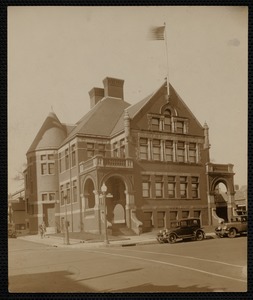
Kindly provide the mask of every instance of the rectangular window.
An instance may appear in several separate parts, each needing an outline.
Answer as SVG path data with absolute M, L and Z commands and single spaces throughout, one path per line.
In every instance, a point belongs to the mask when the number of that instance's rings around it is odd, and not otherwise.
M 62 164 L 62 156 L 60 152 L 59 154 L 59 169 L 60 173 L 61 173 L 63 169 Z
M 76 165 L 76 152 L 75 145 L 72 145 L 71 148 L 71 161 L 72 167 Z
M 182 121 L 177 121 L 176 124 L 176 132 L 179 133 L 184 133 L 184 122 Z
M 180 142 L 180 140 L 177 144 L 177 161 L 180 162 L 185 162 L 185 144 L 184 142 Z
M 66 202 L 67 200 L 67 204 L 70 204 L 71 199 L 70 198 L 70 185 L 68 182 L 66 185 L 67 189 L 66 193 L 67 191 L 67 196 L 66 194 L 67 197 Z
M 87 143 L 87 154 L 88 158 L 90 158 L 94 156 L 94 143 Z
M 180 176 L 180 197 L 183 198 L 187 198 L 187 178 L 186 176 L 182 176 L 181 178 Z
M 196 143 L 189 143 L 189 162 L 194 163 L 196 163 Z
M 182 218 L 184 218 L 184 219 L 189 217 L 189 211 L 182 211 Z
M 197 177 L 192 177 L 192 185 L 191 183 L 192 187 L 192 198 L 199 198 L 199 178 Z
M 61 191 L 61 205 L 62 207 L 65 203 L 64 195 L 64 191 Z M 61 190 L 63 187 L 64 186 L 61 186 Z
M 163 176 L 155 176 L 155 194 L 156 198 L 162 198 L 163 196 Z
M 49 193 L 49 200 L 51 201 L 55 200 L 55 193 Z
M 113 144 L 113 157 L 118 157 L 118 143 L 116 142 L 114 143 Z
M 55 172 L 55 167 L 54 163 L 49 163 L 48 166 L 48 170 L 49 174 L 54 174 Z
M 48 160 L 54 160 L 54 154 L 49 154 L 48 156 Z
M 159 118 L 152 118 L 152 130 L 159 131 L 159 122 L 160 122 Z
M 47 174 L 47 164 L 46 163 L 42 163 L 41 166 L 41 174 L 43 175 Z
M 175 176 L 168 176 L 168 197 L 171 198 L 175 198 L 175 188 L 176 184 L 175 180 Z
M 48 196 L 45 192 L 43 195 L 42 193 L 42 201 L 47 201 L 48 199 L 47 195 Z
M 75 181 L 77 180 L 73 181 L 73 202 L 77 202 L 77 181 Z
M 171 124 L 171 118 L 169 117 L 165 117 L 164 120 L 164 131 L 172 132 L 171 131 L 171 127 L 172 129 Z
M 152 147 L 153 153 L 153 160 L 160 160 L 161 156 L 160 155 L 160 149 L 161 151 L 160 144 L 160 140 L 155 139 L 155 140 L 152 141 L 152 143 L 153 149 Z
M 150 196 L 150 176 L 146 175 L 148 176 L 142 176 L 142 196 L 145 198 L 149 198 Z
M 69 169 L 69 151 L 67 148 L 65 151 L 65 169 Z
M 105 156 L 105 144 L 98 144 L 98 154 L 104 156 Z
M 140 159 L 148 159 L 148 139 L 146 138 L 140 138 Z
M 46 160 L 46 158 L 47 160 L 46 155 L 41 155 L 41 160 Z
M 171 141 L 167 140 L 166 142 L 165 140 L 165 160 L 168 161 L 173 161 L 173 141 Z
M 123 138 L 121 141 L 120 139 L 120 157 L 123 158 L 125 157 L 125 143 Z

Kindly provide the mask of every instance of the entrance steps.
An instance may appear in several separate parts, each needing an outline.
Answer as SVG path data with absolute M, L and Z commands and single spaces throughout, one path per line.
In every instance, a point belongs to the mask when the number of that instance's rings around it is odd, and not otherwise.
M 135 236 L 136 234 L 133 230 L 129 228 L 124 224 L 112 224 L 112 235 L 115 236 Z

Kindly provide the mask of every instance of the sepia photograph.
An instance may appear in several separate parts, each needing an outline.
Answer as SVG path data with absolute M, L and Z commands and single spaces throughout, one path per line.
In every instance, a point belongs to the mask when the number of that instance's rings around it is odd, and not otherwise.
M 248 292 L 247 268 L 248 220 L 248 41 L 248 6 L 9 6 L 7 23 L 8 89 L 8 277 L 9 293 L 165 293 Z

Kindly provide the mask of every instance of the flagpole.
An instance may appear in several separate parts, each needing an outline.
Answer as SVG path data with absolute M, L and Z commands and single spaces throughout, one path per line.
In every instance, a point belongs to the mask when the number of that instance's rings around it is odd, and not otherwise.
M 164 32 L 165 48 L 166 55 L 167 65 L 167 86 L 168 102 L 169 100 L 169 94 L 170 96 L 169 89 L 169 68 L 168 53 L 167 35 L 166 28 L 166 22 L 164 22 Z

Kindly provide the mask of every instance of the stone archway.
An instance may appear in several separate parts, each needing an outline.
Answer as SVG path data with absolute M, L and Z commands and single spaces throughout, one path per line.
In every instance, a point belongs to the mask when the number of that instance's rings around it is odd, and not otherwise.
M 94 185 L 93 181 L 89 178 L 88 177 L 84 184 L 83 195 L 84 195 L 85 203 L 85 208 L 94 208 L 95 206 L 95 200 L 94 189 Z
M 107 210 L 107 218 L 109 222 L 113 225 L 114 224 L 118 224 L 120 223 L 125 225 L 126 223 L 126 210 L 125 212 L 126 204 L 126 187 L 125 183 L 121 177 L 115 176 L 110 176 L 105 182 L 106 187 L 107 185 L 107 193 L 111 194 L 112 196 L 106 200 Z
M 214 201 L 216 209 L 216 215 L 220 218 L 224 220 L 226 223 L 228 220 L 228 213 L 227 206 L 228 198 L 227 187 L 222 181 L 218 181 L 215 187 L 214 194 Z
M 234 187 L 234 178 L 233 165 L 229 164 L 225 165 L 221 164 L 216 164 L 208 163 L 206 166 L 207 173 L 208 187 L 208 207 L 209 225 L 216 225 L 223 220 L 226 221 L 230 221 L 234 213 L 232 208 L 235 206 L 234 195 L 235 194 Z M 221 184 L 227 190 L 222 194 L 218 189 Z

